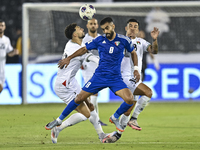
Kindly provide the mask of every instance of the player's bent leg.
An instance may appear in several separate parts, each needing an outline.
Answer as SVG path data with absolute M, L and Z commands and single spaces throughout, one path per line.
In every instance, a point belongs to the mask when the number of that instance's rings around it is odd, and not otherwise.
M 133 94 L 136 95 L 144 95 L 150 98 L 152 97 L 152 91 L 148 86 L 143 83 L 140 83 L 135 90 Z
M 138 100 L 133 113 L 127 125 L 131 127 L 133 129 L 141 131 L 142 129 L 139 125 L 137 121 L 138 116 L 143 110 L 147 104 L 150 100 L 152 96 L 152 91 L 149 87 L 142 83 L 140 83 L 137 87 L 134 92 L 134 95 L 142 95 L 139 100 Z
M 82 114 L 87 118 L 91 117 L 90 116 L 90 110 L 86 104 L 84 100 L 75 110 Z
M 132 105 L 136 103 L 135 102 L 133 98 L 133 96 L 131 92 L 128 88 L 123 88 L 125 89 L 122 89 L 118 91 L 115 92 L 115 94 L 121 97 L 121 99 L 122 97 L 124 101 L 117 110 L 109 119 L 110 122 L 115 124 L 115 125 L 118 131 L 119 130 L 121 132 L 125 131 L 124 130 L 121 126 L 119 122 L 119 119 L 120 115 L 127 111 L 131 106 L 134 106 Z
M 81 91 L 76 97 L 74 101 L 75 103 L 80 104 L 84 101 L 91 95 L 93 94 L 88 92 L 87 92 L 83 90 L 81 90 Z
M 3 87 L 1 83 L 0 86 L 0 94 L 3 90 Z

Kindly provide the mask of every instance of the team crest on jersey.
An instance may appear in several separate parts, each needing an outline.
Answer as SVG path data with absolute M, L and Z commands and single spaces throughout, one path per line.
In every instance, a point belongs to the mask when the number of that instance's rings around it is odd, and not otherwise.
M 120 43 L 120 41 L 116 41 L 115 44 L 117 47 Z
M 140 45 L 141 44 L 140 41 L 136 41 L 136 43 Z

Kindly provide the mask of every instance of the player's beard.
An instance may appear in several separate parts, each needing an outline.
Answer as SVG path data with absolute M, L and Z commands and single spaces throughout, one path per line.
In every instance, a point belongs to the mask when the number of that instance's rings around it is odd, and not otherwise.
M 112 39 L 113 35 L 114 35 L 114 31 L 110 31 L 112 32 L 106 34 L 106 36 L 108 39 Z
M 3 34 L 5 32 L 2 30 L 0 30 L 0 34 Z
M 82 39 L 86 36 L 85 35 L 84 33 L 81 37 L 78 38 Z
M 94 32 L 98 31 L 94 28 L 90 29 L 91 34 L 92 33 L 96 33 Z

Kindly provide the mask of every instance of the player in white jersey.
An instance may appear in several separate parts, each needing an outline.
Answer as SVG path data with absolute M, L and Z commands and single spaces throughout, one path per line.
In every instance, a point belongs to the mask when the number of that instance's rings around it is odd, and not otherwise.
M 12 45 L 11 47 L 10 39 L 6 36 L 5 37 L 4 32 L 6 28 L 5 22 L 2 20 L 0 20 L 0 93 L 2 92 L 4 83 L 5 81 L 5 69 L 6 57 L 7 53 L 10 57 L 14 57 L 13 56 L 18 54 L 18 50 L 17 49 L 13 49 Z
M 122 61 L 121 66 L 121 71 L 123 80 L 134 95 L 140 95 L 142 96 L 137 100 L 138 99 L 134 96 L 134 98 L 137 102 L 133 113 L 129 121 L 129 116 L 133 108 L 134 107 L 131 108 L 121 116 L 120 121 L 120 125 L 125 129 L 127 125 L 131 127 L 136 130 L 141 130 L 142 128 L 138 125 L 137 120 L 138 116 L 145 107 L 150 100 L 152 96 L 152 91 L 148 86 L 143 83 L 142 82 L 140 77 L 140 81 L 136 83 L 135 80 L 133 73 L 134 70 L 138 70 L 141 76 L 142 63 L 143 53 L 145 51 L 150 53 L 157 54 L 158 50 L 158 46 L 157 39 L 159 32 L 158 28 L 154 28 L 151 34 L 153 41 L 152 45 L 144 39 L 136 37 L 136 36 L 139 31 L 139 23 L 136 19 L 131 19 L 127 21 L 127 25 L 125 28 L 126 32 L 126 36 L 130 37 L 135 48 L 136 48 L 136 52 L 138 57 L 138 67 L 133 67 L 132 61 L 131 60 L 130 53 L 125 53 L 125 55 Z M 116 142 L 121 136 L 122 132 L 118 131 L 113 136 L 105 140 L 109 143 Z
M 66 68 L 58 69 L 57 78 L 56 77 L 55 87 L 54 85 L 55 92 L 60 99 L 64 101 L 67 105 L 79 94 L 81 90 L 80 86 L 75 78 L 75 76 L 77 72 L 80 68 L 84 59 L 88 59 L 89 61 L 93 61 L 98 64 L 98 58 L 90 53 L 87 53 L 83 55 L 72 59 L 70 65 Z M 86 120 L 89 118 L 90 122 L 93 124 L 101 142 L 104 142 L 104 138 L 105 138 L 109 135 L 104 133 L 101 126 L 98 121 L 99 119 L 97 114 L 92 104 L 87 101 L 87 99 L 82 103 L 75 109 L 78 113 L 73 114 L 59 126 L 55 127 L 51 130 L 51 139 L 53 143 L 57 143 L 57 139 L 60 132 L 65 128 Z M 82 43 L 82 39 L 84 38 L 85 34 L 82 28 L 81 28 L 74 23 L 69 25 L 65 28 L 65 33 L 66 37 L 70 39 L 66 45 L 64 51 L 63 55 L 63 59 L 71 55 L 86 44 Z M 48 131 L 49 129 L 45 127 Z
M 99 36 L 101 35 L 98 33 L 97 32 L 98 27 L 98 23 L 97 19 L 94 18 L 90 20 L 89 19 L 86 26 L 88 30 L 88 32 L 83 39 L 83 43 L 89 42 L 90 41 Z M 84 83 L 87 83 L 91 78 L 93 75 L 98 65 L 95 63 L 91 61 L 84 61 L 82 67 L 81 66 L 82 72 L 82 74 L 84 79 Z M 95 94 L 90 96 L 90 101 L 94 106 L 96 113 L 97 111 L 97 113 L 99 117 L 99 112 L 97 98 L 98 94 Z M 96 56 L 99 57 L 99 55 L 98 50 L 91 50 L 90 52 Z M 107 126 L 107 124 L 103 123 L 100 119 L 99 121 L 102 126 Z

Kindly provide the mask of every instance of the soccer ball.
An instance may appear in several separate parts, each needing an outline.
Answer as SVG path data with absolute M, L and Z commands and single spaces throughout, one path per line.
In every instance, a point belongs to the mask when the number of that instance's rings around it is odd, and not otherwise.
M 90 19 L 94 18 L 96 11 L 94 7 L 95 6 L 93 6 L 90 4 L 85 4 L 81 6 L 79 12 L 79 14 L 82 19 L 87 21 L 88 20 L 92 20 Z

